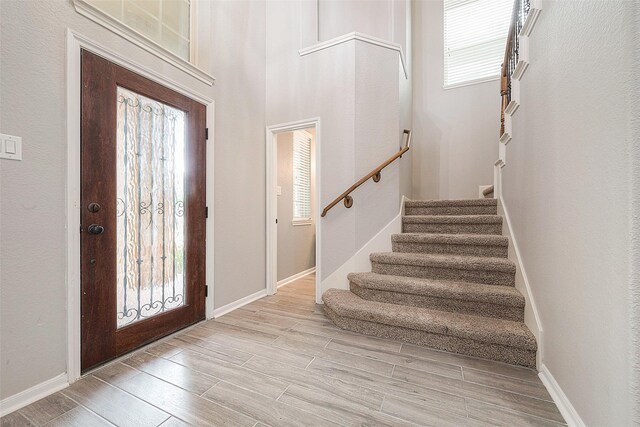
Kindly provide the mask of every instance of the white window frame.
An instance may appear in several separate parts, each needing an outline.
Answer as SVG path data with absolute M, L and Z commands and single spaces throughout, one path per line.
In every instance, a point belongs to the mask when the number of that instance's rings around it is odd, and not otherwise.
M 447 0 L 443 0 L 443 35 L 444 39 L 443 46 L 443 89 L 447 90 L 462 87 L 498 80 L 500 79 L 500 67 L 494 75 L 480 77 L 453 83 L 447 83 L 447 57 L 448 51 L 446 17 L 446 4 Z M 505 33 L 505 44 L 507 35 Z M 511 18 L 511 13 L 509 16 L 509 21 Z
M 215 80 L 213 76 L 198 67 L 197 59 L 198 43 L 198 28 L 197 24 L 198 6 L 198 0 L 191 0 L 190 5 L 190 59 L 187 60 L 183 58 L 125 24 L 118 19 L 113 17 L 97 8 L 85 0 L 73 0 L 74 7 L 77 12 L 157 57 L 163 60 L 188 74 L 206 84 L 212 86 Z
M 311 196 L 312 188 L 312 135 L 308 132 L 304 130 L 295 130 L 293 133 L 292 164 L 293 175 L 296 172 L 295 163 L 296 137 L 301 137 L 308 140 L 309 146 L 309 180 L 308 184 L 309 204 L 308 208 L 309 216 L 307 217 L 296 217 L 296 202 L 295 195 L 296 193 L 295 188 L 296 184 L 292 174 L 292 193 L 294 196 L 292 206 L 293 213 L 292 218 L 292 226 L 299 226 L 312 225 L 312 194 Z

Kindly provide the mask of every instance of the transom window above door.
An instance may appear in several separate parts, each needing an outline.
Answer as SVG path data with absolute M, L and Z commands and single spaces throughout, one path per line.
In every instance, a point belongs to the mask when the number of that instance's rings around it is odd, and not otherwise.
M 194 57 L 193 36 L 191 30 L 194 12 L 192 7 L 191 0 L 74 0 L 75 5 L 88 5 L 99 12 L 107 15 L 118 23 L 132 30 L 188 62 L 193 62 Z

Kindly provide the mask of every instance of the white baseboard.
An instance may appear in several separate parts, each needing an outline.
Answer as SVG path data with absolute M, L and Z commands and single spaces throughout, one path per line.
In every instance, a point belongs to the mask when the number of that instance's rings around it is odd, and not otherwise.
M 551 373 L 543 363 L 540 370 L 539 376 L 565 420 L 565 421 L 569 427 L 585 427 L 585 424 Z
M 214 310 L 213 318 L 217 318 L 259 299 L 263 297 L 267 296 L 267 289 L 263 289 L 255 293 L 242 298 L 236 301 L 223 306 Z
M 34 386 L 28 389 L 6 398 L 0 401 L 0 417 L 4 416 L 43 398 L 61 390 L 69 386 L 67 373 L 63 373 L 59 375 Z
M 316 266 L 311 268 L 303 271 L 288 277 L 277 282 L 277 288 L 279 288 L 295 281 L 303 277 L 316 272 Z

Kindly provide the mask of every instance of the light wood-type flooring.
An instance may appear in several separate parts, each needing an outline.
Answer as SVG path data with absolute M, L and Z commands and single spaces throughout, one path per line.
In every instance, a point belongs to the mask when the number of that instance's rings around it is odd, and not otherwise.
M 397 426 L 414 425 L 437 426 L 559 426 L 564 420 L 534 370 L 448 353 L 344 331 L 333 325 L 314 302 L 314 276 L 310 275 L 281 288 L 276 295 L 261 299 L 215 320 L 200 323 L 98 369 L 67 388 L 2 418 L 1 426 L 158 426 L 169 427 L 190 425 L 201 426 Z

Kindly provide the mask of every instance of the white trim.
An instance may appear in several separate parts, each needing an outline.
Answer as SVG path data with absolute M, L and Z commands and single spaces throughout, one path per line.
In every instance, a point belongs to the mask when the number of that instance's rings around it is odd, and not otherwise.
M 545 386 L 559 410 L 568 426 L 571 427 L 584 427 L 586 426 L 566 395 L 561 388 L 547 367 L 543 363 L 539 373 L 539 377 Z
M 40 383 L 23 391 L 8 397 L 0 401 L 0 418 L 28 405 L 65 388 L 69 386 L 66 373 L 61 373 L 55 377 Z
M 216 318 L 220 317 L 230 312 L 242 307 L 255 301 L 266 296 L 267 296 L 267 290 L 263 289 L 254 293 L 214 310 L 213 317 Z
M 497 161 L 493 164 L 496 166 L 504 167 L 506 164 L 506 145 L 501 143 L 500 145 L 499 143 L 499 157 Z M 495 186 L 495 181 L 494 184 Z
M 213 85 L 216 78 L 150 39 L 121 22 L 100 10 L 84 0 L 73 0 L 73 4 L 77 13 L 84 16 L 139 47 L 173 66 L 188 74 L 209 86 Z
M 505 130 L 505 132 L 500 136 L 499 140 L 502 144 L 506 145 L 510 142 L 512 138 L 510 134 L 510 133 Z
M 533 0 L 529 12 L 521 30 L 520 35 L 523 36 L 530 36 L 536 23 L 538 18 L 541 11 L 541 6 L 539 1 Z
M 505 109 L 505 114 L 512 115 L 513 115 L 518 108 L 519 107 L 519 103 L 514 99 L 512 99 L 509 103 Z
M 399 54 L 405 78 L 408 78 L 408 71 L 403 50 L 401 45 L 396 43 L 390 42 L 383 39 L 357 32 L 352 32 L 334 38 L 299 50 L 299 55 L 304 56 L 354 40 L 360 41 L 398 52 Z
M 162 76 L 162 75 L 131 60 L 68 28 L 66 35 L 67 48 L 66 69 L 66 94 L 67 116 L 66 121 L 67 143 L 66 204 L 66 246 L 67 322 L 67 367 L 68 383 L 72 383 L 81 377 L 80 355 L 81 343 L 80 316 L 81 316 L 80 301 L 81 286 L 80 281 L 80 126 L 81 48 L 90 51 L 110 61 L 206 105 L 207 109 L 207 124 L 212 127 L 214 110 L 213 100 Z M 207 159 L 207 184 L 212 183 L 207 191 L 207 200 L 213 200 L 213 144 L 209 144 L 209 152 Z M 207 268 L 213 275 L 213 246 L 207 248 Z M 213 284 L 210 278 L 206 281 L 212 285 L 210 296 L 205 304 L 208 308 L 207 315 L 212 314 L 213 294 Z M 208 227 L 212 233 L 206 236 L 213 238 L 213 227 Z M 213 202 L 210 206 L 211 219 L 213 214 Z
M 199 91 L 194 90 L 181 84 L 170 78 L 166 77 L 160 73 L 139 63 L 134 59 L 129 58 L 70 28 L 67 28 L 67 55 L 75 53 L 70 51 L 71 48 L 86 49 L 108 60 L 132 71 L 153 81 L 158 82 L 171 89 L 203 104 L 207 105 L 213 102 L 212 98 L 204 95 Z M 78 65 L 79 63 L 79 49 L 78 51 Z M 69 65 L 69 60 L 66 64 Z
M 80 295 L 81 291 L 80 278 L 80 144 L 80 112 L 81 90 L 81 63 L 80 50 L 83 45 L 82 40 L 71 30 L 67 28 L 67 58 L 66 83 L 67 97 L 66 101 L 67 109 L 66 127 L 67 137 L 66 211 L 66 241 L 67 257 L 66 274 L 67 296 L 67 367 L 68 383 L 74 383 L 81 376 L 81 322 Z
M 512 80 L 520 80 L 523 76 L 529 65 L 529 63 L 523 59 L 519 59 L 514 70 L 512 74 Z M 521 40 L 525 40 L 524 36 Z
M 198 44 L 199 37 L 198 30 L 198 22 L 199 4 L 199 0 L 191 0 L 189 10 L 189 52 L 190 60 L 189 62 L 197 67 L 199 65 Z
M 516 287 L 523 295 L 527 304 L 529 305 L 530 311 L 525 306 L 525 323 L 537 339 L 537 365 L 541 367 L 542 358 L 544 353 L 543 340 L 543 328 L 534 298 L 531 287 L 521 254 L 517 240 L 515 236 L 510 218 L 509 212 L 503 198 L 500 185 L 500 193 L 494 193 L 494 197 L 498 200 L 499 214 L 503 215 L 504 221 L 503 234 L 507 234 L 510 242 L 510 249 L 513 249 L 513 254 L 509 258 L 517 264 L 516 279 Z M 501 167 L 498 172 L 501 176 Z
M 402 218 L 404 214 L 404 210 L 405 202 L 409 200 L 406 196 L 402 196 L 399 213 L 345 262 L 326 278 L 322 283 L 322 290 L 325 291 L 331 288 L 344 289 L 349 289 L 349 285 L 348 274 L 352 272 L 371 270 L 370 255 L 374 252 L 390 252 L 392 249 L 391 235 L 402 233 Z
M 214 148 L 215 130 L 215 102 L 213 101 L 207 106 L 206 113 L 206 126 L 208 130 L 208 139 L 206 143 L 206 205 L 208 209 L 208 214 L 206 230 L 206 276 L 205 280 L 208 290 L 208 294 L 205 300 L 205 316 L 207 320 L 212 319 L 214 315 L 215 276 L 214 272 L 215 264 L 215 196 L 215 184 L 214 180 L 215 174 L 215 152 Z
M 313 223 L 312 219 L 293 219 L 291 222 L 292 226 L 305 226 L 312 225 Z
M 493 76 L 476 79 L 453 84 L 445 85 L 442 86 L 444 90 L 448 90 L 458 88 L 489 82 L 494 81 L 500 80 L 500 75 L 495 75 L 497 76 Z
M 301 278 L 311 274 L 315 273 L 317 267 L 313 267 L 311 268 L 295 274 L 279 281 L 277 283 L 277 288 L 279 288 L 295 281 Z
M 317 219 L 321 218 L 321 206 L 320 202 L 321 188 L 321 122 L 320 117 L 280 124 L 266 127 L 266 183 L 265 187 L 266 209 L 266 292 L 270 295 L 277 293 L 277 197 L 276 193 L 277 179 L 277 134 L 297 130 L 314 127 L 316 131 L 314 149 L 312 155 L 315 165 L 315 192 L 316 196 L 315 213 L 316 240 L 315 244 L 316 262 L 316 277 L 315 294 L 317 303 L 321 302 L 321 249 L 322 235 L 321 231 L 322 223 Z

